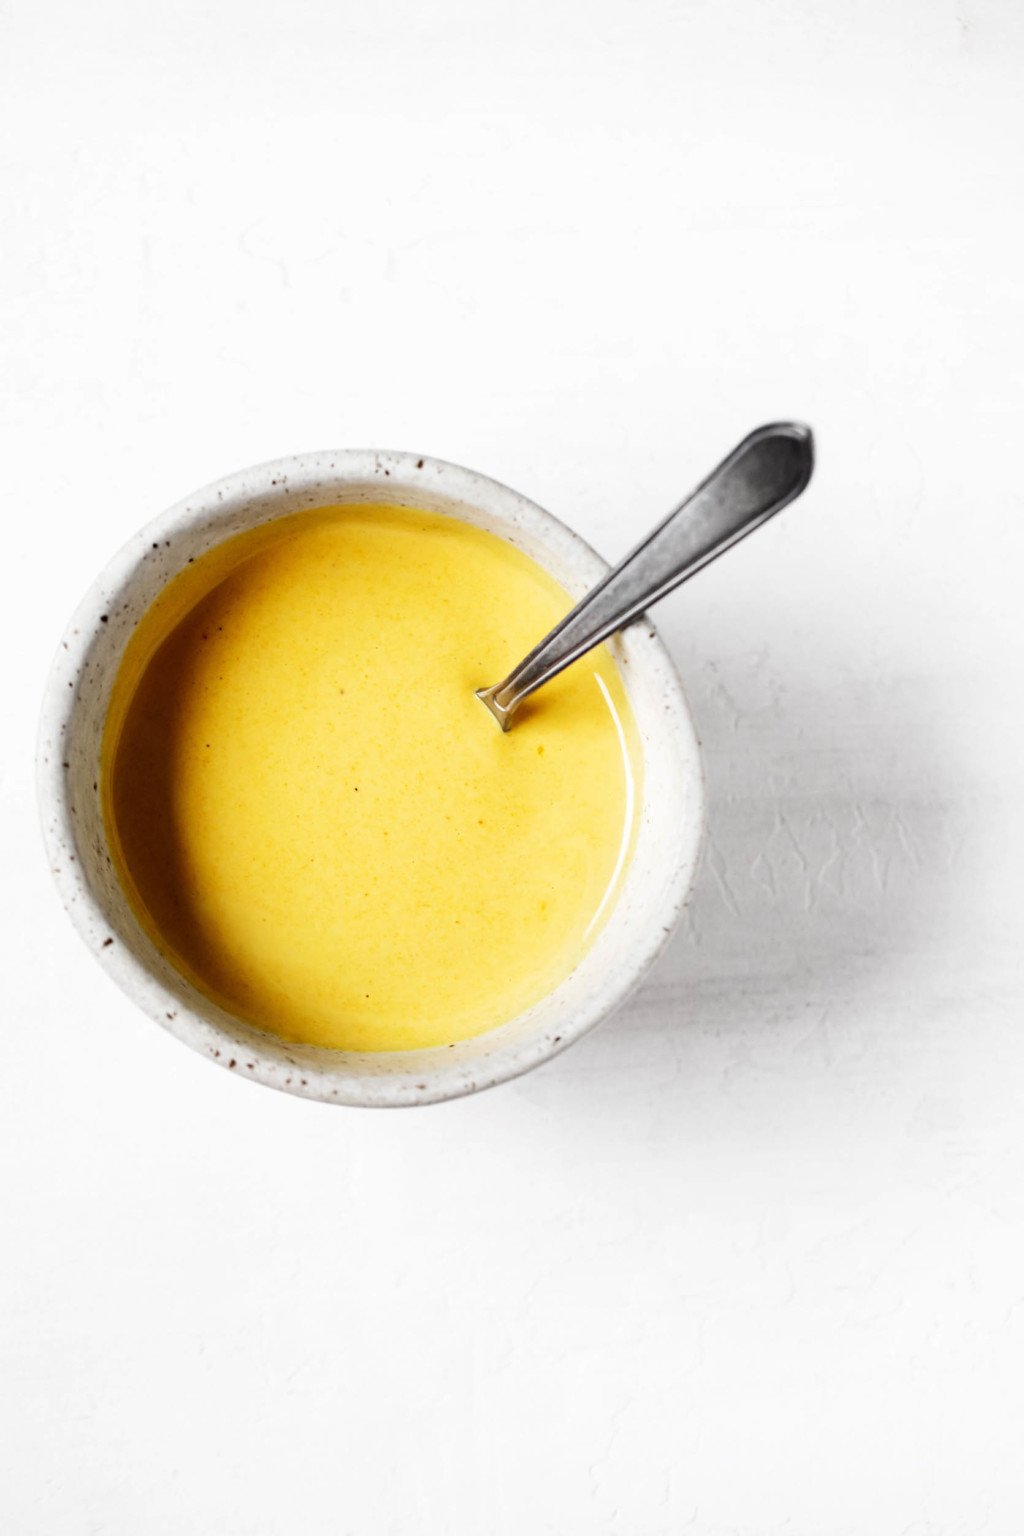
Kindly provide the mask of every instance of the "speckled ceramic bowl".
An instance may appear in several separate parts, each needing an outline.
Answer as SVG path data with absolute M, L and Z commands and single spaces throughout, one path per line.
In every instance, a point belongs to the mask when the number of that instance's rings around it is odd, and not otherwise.
M 152 522 L 117 555 L 88 592 L 64 637 L 45 694 L 38 758 L 38 782 L 47 851 L 65 906 L 83 938 L 116 982 L 151 1018 L 213 1062 L 256 1082 L 322 1101 L 380 1107 L 419 1104 L 456 1097 L 516 1076 L 566 1048 L 622 1002 L 665 943 L 687 896 L 697 863 L 703 827 L 703 793 L 697 741 L 680 684 L 664 647 L 649 622 L 637 622 L 612 643 L 642 741 L 643 774 L 639 832 L 614 910 L 583 961 L 555 991 L 523 1014 L 482 1036 L 450 1047 L 391 1053 L 353 1053 L 293 1045 L 257 1030 L 210 1002 L 184 979 L 158 951 L 134 918 L 110 862 L 98 791 L 100 747 L 112 683 L 135 623 L 163 587 L 187 562 L 233 534 L 303 508 L 361 499 L 418 505 L 480 526 L 521 547 L 578 599 L 606 572 L 606 563 L 557 519 L 513 491 L 473 471 L 411 454 L 340 451 L 295 456 L 242 471 L 196 493 Z

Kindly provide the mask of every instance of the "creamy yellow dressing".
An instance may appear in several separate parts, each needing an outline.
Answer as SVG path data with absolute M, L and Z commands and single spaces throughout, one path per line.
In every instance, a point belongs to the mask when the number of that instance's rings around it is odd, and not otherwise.
M 568 596 L 535 562 L 497 537 L 457 520 L 410 508 L 361 504 L 297 514 L 235 537 L 189 565 L 147 610 L 130 642 L 114 688 L 103 747 L 103 804 L 118 871 L 140 920 L 160 948 L 201 991 L 256 1025 L 290 1039 L 351 1050 L 395 1050 L 447 1044 L 490 1030 L 541 998 L 575 968 L 608 911 L 633 835 L 636 763 L 632 718 L 614 662 L 602 646 L 525 704 L 505 735 L 473 692 L 501 678 L 571 606 Z

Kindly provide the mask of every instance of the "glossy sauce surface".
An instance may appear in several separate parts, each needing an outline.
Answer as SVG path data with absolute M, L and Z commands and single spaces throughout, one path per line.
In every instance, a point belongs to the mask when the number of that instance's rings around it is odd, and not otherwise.
M 536 1001 L 572 971 L 606 916 L 630 850 L 637 801 L 635 731 L 617 667 L 603 646 L 542 690 L 504 736 L 473 691 L 500 678 L 572 606 L 569 597 L 535 562 L 496 536 L 439 514 L 380 504 L 299 513 L 233 538 L 186 567 L 144 616 L 130 642 L 113 691 L 103 750 L 103 805 L 119 873 L 141 922 L 161 949 L 202 991 L 248 1021 L 287 1038 L 352 1050 L 397 1050 L 450 1043 L 497 1026 Z

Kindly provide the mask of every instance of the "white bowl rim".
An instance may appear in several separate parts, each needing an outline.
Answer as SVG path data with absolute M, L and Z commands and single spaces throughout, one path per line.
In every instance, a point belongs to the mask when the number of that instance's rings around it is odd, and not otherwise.
M 416 452 L 341 448 L 300 453 L 266 461 L 213 481 L 181 500 L 140 528 L 93 581 L 65 629 L 44 690 L 36 760 L 37 793 L 46 852 L 62 903 L 81 937 L 117 985 L 142 1011 L 181 1041 L 226 1068 L 239 1064 L 212 1046 L 211 1022 L 183 1004 L 143 961 L 109 937 L 110 923 L 74 851 L 77 846 L 62 737 L 73 720 L 77 686 L 110 596 L 137 572 L 143 558 L 227 503 L 251 503 L 286 485 L 291 493 L 336 478 L 340 501 L 346 485 L 377 480 L 385 500 L 404 482 L 443 482 L 444 493 L 476 509 L 495 508 L 549 550 L 556 545 L 590 586 L 610 568 L 591 546 L 557 517 L 504 484 L 474 470 Z M 509 1081 L 561 1052 L 621 1006 L 665 947 L 685 906 L 701 856 L 705 832 L 705 790 L 697 735 L 675 665 L 646 615 L 618 637 L 645 672 L 655 676 L 665 702 L 664 723 L 685 766 L 688 794 L 678 859 L 667 874 L 661 915 L 627 964 L 610 977 L 574 1025 L 555 1037 L 535 1037 L 495 1051 L 460 1080 L 434 1080 L 423 1070 L 370 1079 L 332 1064 L 348 1054 L 304 1048 L 328 1059 L 322 1067 L 304 1065 L 288 1076 L 274 1054 L 262 1056 L 258 1044 L 246 1043 L 246 1078 L 301 1097 L 356 1106 L 393 1107 L 441 1102 Z M 423 1052 L 388 1053 L 415 1059 Z

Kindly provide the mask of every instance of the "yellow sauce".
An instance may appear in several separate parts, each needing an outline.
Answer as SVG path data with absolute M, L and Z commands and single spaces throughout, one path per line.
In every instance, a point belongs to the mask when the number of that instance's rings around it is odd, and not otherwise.
M 289 1039 L 352 1050 L 396 1050 L 452 1043 L 495 1027 L 541 998 L 575 968 L 607 913 L 629 852 L 634 824 L 634 727 L 617 668 L 602 646 L 524 705 L 511 731 L 504 735 L 473 691 L 502 677 L 571 606 L 568 596 L 536 563 L 497 537 L 454 519 L 413 509 L 361 504 L 297 514 L 233 538 L 186 567 L 144 615 L 128 647 L 114 687 L 103 746 L 103 809 L 119 875 L 143 925 L 164 954 L 205 994 L 257 1026 Z

